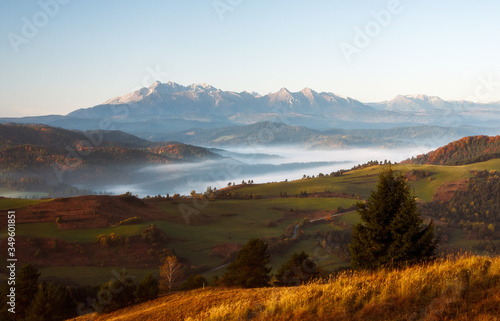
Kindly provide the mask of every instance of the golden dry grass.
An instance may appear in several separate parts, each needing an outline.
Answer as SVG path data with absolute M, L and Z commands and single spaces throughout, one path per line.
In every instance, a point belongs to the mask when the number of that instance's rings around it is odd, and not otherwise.
M 398 271 L 383 270 L 375 272 L 365 272 L 345 273 L 325 282 L 287 288 L 237 289 L 208 289 L 174 294 L 105 315 L 93 315 L 79 318 L 75 320 L 205 320 L 358 320 L 500 320 L 500 257 L 493 258 L 470 256 L 456 259 L 441 260 L 431 264 L 416 266 Z

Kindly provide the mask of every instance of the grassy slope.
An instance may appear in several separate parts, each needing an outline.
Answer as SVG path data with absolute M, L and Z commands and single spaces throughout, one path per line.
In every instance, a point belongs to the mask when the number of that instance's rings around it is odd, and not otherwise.
M 107 282 L 116 277 L 123 268 L 124 267 L 97 267 L 82 266 L 78 267 L 46 267 L 39 269 L 43 277 L 55 276 L 59 278 L 66 278 L 76 280 L 81 284 L 90 285 L 100 285 Z M 159 273 L 159 269 L 142 269 L 126 268 L 127 275 L 133 278 L 135 282 L 139 283 L 146 275 L 150 273 L 158 277 Z
M 245 187 L 237 190 L 241 193 L 253 193 L 258 195 L 275 196 L 279 196 L 279 192 L 286 192 L 290 195 L 297 194 L 301 191 L 305 190 L 309 193 L 329 191 L 334 192 L 345 192 L 351 194 L 358 193 L 361 198 L 366 198 L 375 187 L 378 180 L 378 174 L 383 166 L 374 166 L 349 172 L 340 177 L 330 177 L 307 179 Z M 420 169 L 431 173 L 431 180 L 423 179 L 416 182 L 411 182 L 415 189 L 416 196 L 425 201 L 430 201 L 436 189 L 444 183 L 454 181 L 471 176 L 470 171 L 475 170 L 500 170 L 500 159 L 493 159 L 485 162 L 460 166 L 417 165 L 393 165 L 393 169 L 398 170 L 410 171 L 413 169 Z
M 212 249 L 214 245 L 225 243 L 236 243 L 243 244 L 253 237 L 277 237 L 283 234 L 287 226 L 300 220 L 309 213 L 302 212 L 294 216 L 285 216 L 283 211 L 292 208 L 300 211 L 313 210 L 332 210 L 340 206 L 347 207 L 354 203 L 356 199 L 322 198 L 303 198 L 269 199 L 253 200 L 219 200 L 212 202 L 191 217 L 207 221 L 201 225 L 187 224 L 181 219 L 179 223 L 159 221 L 101 229 L 64 231 L 58 230 L 55 223 L 19 224 L 17 228 L 19 234 L 29 237 L 58 238 L 68 241 L 93 242 L 98 234 L 115 232 L 127 236 L 137 235 L 151 223 L 157 224 L 167 235 L 175 239 L 168 245 L 175 249 L 177 255 L 190 259 L 194 265 L 206 264 L 210 266 L 217 266 L 222 258 L 214 255 Z M 362 198 L 367 197 L 376 184 L 380 166 L 376 166 L 346 173 L 343 177 L 318 178 L 245 187 L 237 191 L 267 196 L 276 196 L 285 191 L 290 195 L 305 190 L 313 192 L 333 191 L 351 193 L 359 193 Z M 430 200 L 436 188 L 447 182 L 470 176 L 470 170 L 496 169 L 500 171 L 500 160 L 491 160 L 487 162 L 456 167 L 425 165 L 397 165 L 393 168 L 408 171 L 415 168 L 431 172 L 431 180 L 425 179 L 411 183 L 415 188 L 416 195 L 424 201 Z M 294 252 L 303 250 L 312 255 L 319 249 L 313 237 L 309 237 L 297 243 L 286 252 L 280 255 L 274 255 L 271 264 L 275 271 Z M 166 201 L 158 203 L 168 217 L 178 219 L 182 217 L 179 207 L 182 203 L 193 208 L 193 200 L 183 200 L 178 204 Z M 0 199 L 0 209 L 14 208 L 29 205 L 37 201 L 28 200 Z M 471 244 L 458 235 L 461 231 L 456 231 L 448 243 L 468 250 Z M 352 212 L 336 219 L 349 225 L 353 225 L 359 221 L 358 213 Z M 328 270 L 344 264 L 332 256 L 319 264 Z M 316 230 L 336 228 L 326 224 L 307 227 L 305 233 L 314 236 Z M 266 220 L 275 220 L 278 224 L 274 227 L 265 227 Z M 45 275 L 58 275 L 54 270 L 47 269 Z M 224 269 L 205 275 L 209 277 L 215 274 L 222 274 Z
M 38 197 L 39 198 L 47 197 L 48 193 L 40 192 L 26 192 L 18 191 L 7 188 L 0 188 L 0 193 L 3 197 L 14 198 L 28 198 L 34 196 Z
M 51 199 L 37 200 L 22 199 L 10 198 L 0 198 L 0 210 L 9 210 L 24 207 L 31 205 L 38 204 L 38 203 L 51 201 Z
M 153 301 L 129 307 L 109 314 L 93 315 L 95 321 L 106 320 L 245 320 L 251 318 L 255 320 L 406 320 L 414 319 L 437 320 L 500 320 L 500 258 L 470 257 L 463 257 L 456 260 L 447 260 L 421 266 L 416 266 L 399 271 L 357 272 L 353 274 L 343 274 L 324 283 L 312 284 L 289 288 L 231 289 L 207 289 L 173 294 Z M 89 316 L 83 316 L 75 320 L 87 320 Z
M 220 200 L 211 202 L 197 214 L 195 214 L 215 221 L 200 225 L 159 221 L 150 221 L 139 224 L 87 230 L 58 230 L 56 223 L 44 223 L 20 224 L 17 230 L 19 235 L 34 238 L 59 238 L 70 242 L 77 241 L 81 243 L 94 242 L 97 236 L 101 234 L 117 233 L 126 236 L 138 235 L 143 229 L 151 224 L 155 224 L 174 240 L 168 245 L 175 249 L 177 255 L 190 259 L 193 264 L 197 265 L 206 264 L 210 266 L 217 266 L 222 258 L 213 255 L 211 248 L 215 245 L 225 243 L 237 243 L 244 244 L 251 238 L 278 237 L 283 234 L 287 226 L 301 220 L 303 213 L 293 217 L 283 217 L 283 209 L 290 207 L 300 210 L 310 209 L 315 210 L 336 208 L 340 206 L 348 207 L 356 201 L 352 199 L 324 198 L 310 198 L 306 199 L 291 199 L 233 200 Z M 167 201 L 158 204 L 171 217 L 182 216 L 179 210 L 179 204 L 192 205 L 192 200 L 187 200 L 177 204 Z M 292 248 L 303 249 L 311 253 L 315 248 L 315 240 L 302 240 Z M 271 265 L 277 268 L 289 257 L 285 255 L 275 256 Z M 265 227 L 266 220 L 278 220 L 276 227 Z M 224 216 L 228 214 L 235 216 Z

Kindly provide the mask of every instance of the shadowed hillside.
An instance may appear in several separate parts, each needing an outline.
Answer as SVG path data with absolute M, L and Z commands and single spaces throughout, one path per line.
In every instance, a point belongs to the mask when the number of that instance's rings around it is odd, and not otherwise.
M 152 142 L 118 131 L 89 131 L 85 132 L 75 131 L 44 125 L 31 125 L 7 124 L 0 126 L 0 188 L 7 192 L 18 191 L 26 192 L 27 195 L 38 195 L 53 197 L 61 197 L 90 194 L 95 194 L 92 188 L 82 189 L 74 185 L 94 184 L 99 182 L 104 183 L 129 184 L 134 171 L 145 166 L 200 161 L 210 159 L 220 159 L 221 157 L 205 148 L 174 142 Z

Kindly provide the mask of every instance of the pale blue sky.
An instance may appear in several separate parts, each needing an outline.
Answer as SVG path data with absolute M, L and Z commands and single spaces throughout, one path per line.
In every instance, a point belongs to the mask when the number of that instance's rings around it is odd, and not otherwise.
M 214 6 L 214 0 L 157 1 L 98 0 L 72 1 L 60 6 L 53 18 L 44 13 L 38 1 L 0 1 L 0 117 L 67 113 L 78 108 L 93 106 L 154 81 L 147 70 L 159 68 L 161 81 L 174 81 L 184 85 L 206 82 L 224 90 L 255 91 L 264 94 L 286 87 L 294 92 L 306 87 L 352 97 L 367 102 L 391 99 L 398 94 L 418 94 L 437 95 L 445 99 L 464 99 L 474 95 L 482 77 L 500 81 L 500 42 L 498 38 L 500 27 L 500 2 L 492 0 L 462 1 L 400 0 L 401 13 L 391 14 L 391 22 L 375 31 L 368 46 L 351 55 L 352 62 L 348 63 L 340 48 L 341 42 L 353 45 L 357 30 L 377 23 L 371 12 L 385 10 L 391 0 L 352 1 L 312 0 L 308 1 L 220 0 L 219 3 L 232 3 L 232 11 L 226 11 L 221 20 Z M 31 23 L 37 19 L 40 26 L 36 35 L 13 47 L 8 37 L 22 37 L 26 19 Z M 500 101 L 500 85 L 495 85 L 486 97 L 490 101 Z M 41 0 L 43 4 L 57 0 Z

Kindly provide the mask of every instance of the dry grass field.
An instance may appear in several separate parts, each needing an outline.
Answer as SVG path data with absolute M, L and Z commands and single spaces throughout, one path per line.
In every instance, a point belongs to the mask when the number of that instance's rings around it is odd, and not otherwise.
M 494 258 L 474 256 L 463 256 L 398 270 L 382 270 L 374 272 L 346 272 L 327 281 L 287 288 L 229 289 L 210 288 L 172 294 L 156 300 L 133 306 L 107 314 L 98 315 L 93 314 L 74 319 L 79 321 L 88 320 L 102 321 L 107 320 L 205 320 L 335 320 L 500 320 L 500 257 Z

